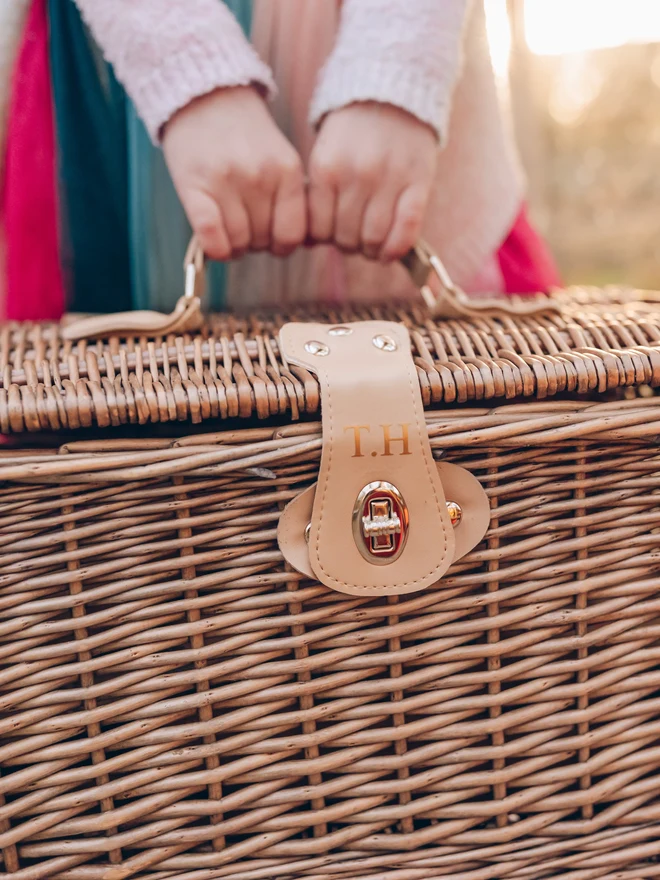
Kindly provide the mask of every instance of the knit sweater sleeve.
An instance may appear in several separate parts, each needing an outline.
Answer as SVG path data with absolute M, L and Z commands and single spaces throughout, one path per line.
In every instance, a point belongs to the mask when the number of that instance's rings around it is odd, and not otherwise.
M 260 59 L 244 35 L 239 23 L 226 5 L 215 0 L 186 0 L 182 2 L 167 0 L 76 0 L 83 18 L 132 99 L 152 138 L 157 141 L 162 127 L 174 113 L 196 97 L 220 87 L 256 84 L 271 94 L 276 88 L 270 69 Z
M 344 0 L 339 30 L 335 46 L 321 74 L 310 110 L 310 122 L 316 126 L 328 112 L 351 103 L 369 100 L 392 104 L 408 111 L 433 128 L 443 143 L 447 133 L 453 90 L 460 72 L 464 27 L 470 0 Z

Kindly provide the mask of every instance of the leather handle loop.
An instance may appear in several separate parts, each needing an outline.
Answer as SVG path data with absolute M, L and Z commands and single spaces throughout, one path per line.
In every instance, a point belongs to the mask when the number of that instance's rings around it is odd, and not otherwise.
M 435 318 L 461 318 L 526 316 L 538 316 L 544 314 L 555 314 L 560 311 L 558 303 L 546 295 L 541 293 L 530 296 L 507 295 L 483 297 L 470 297 L 459 287 L 455 285 L 440 258 L 426 242 L 420 240 L 401 261 L 408 270 L 424 301 Z
M 401 261 L 408 271 L 433 317 L 440 318 L 465 318 L 509 316 L 538 316 L 545 313 L 557 313 L 560 309 L 556 302 L 542 294 L 530 297 L 510 296 L 469 298 L 453 281 L 437 254 L 421 240 Z M 205 285 L 205 257 L 197 239 L 192 236 L 184 260 L 184 293 L 170 315 L 147 311 L 110 314 L 79 319 L 62 326 L 63 339 L 74 341 L 86 338 L 115 335 L 161 335 L 190 332 L 200 328 L 202 321 L 201 302 Z
M 188 246 L 184 260 L 184 294 L 177 302 L 174 309 L 169 315 L 154 311 L 135 311 L 75 318 L 68 323 L 63 322 L 61 332 L 63 339 L 71 341 L 115 335 L 122 336 L 162 336 L 193 332 L 201 328 L 203 323 L 202 304 L 205 282 L 205 257 L 194 235 Z
M 468 297 L 452 280 L 440 258 L 426 242 L 420 240 L 401 260 L 433 316 L 437 318 L 466 318 L 482 316 L 492 317 L 501 316 L 536 316 L 546 313 L 558 313 L 559 305 L 543 293 L 533 296 Z M 203 284 L 205 257 L 197 239 L 193 235 L 187 250 L 184 264 L 186 297 L 192 291 L 198 290 Z

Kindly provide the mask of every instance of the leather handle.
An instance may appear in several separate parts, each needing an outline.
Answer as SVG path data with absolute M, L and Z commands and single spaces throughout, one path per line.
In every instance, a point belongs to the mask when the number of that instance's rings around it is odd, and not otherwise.
M 468 297 L 452 280 L 440 258 L 426 242 L 421 240 L 401 260 L 433 316 L 439 318 L 457 318 L 511 316 L 536 316 L 546 313 L 558 313 L 559 305 L 544 293 L 530 296 L 514 296 Z M 185 259 L 186 285 L 193 285 L 205 264 L 205 257 L 194 235 L 189 245 Z
M 510 316 L 536 316 L 560 311 L 558 304 L 542 293 L 532 297 L 510 296 L 470 298 L 454 283 L 437 254 L 425 242 L 421 241 L 401 260 L 434 318 L 464 318 Z M 162 335 L 191 332 L 198 330 L 202 323 L 201 300 L 205 283 L 205 257 L 197 239 L 192 236 L 184 260 L 184 294 L 177 303 L 173 312 L 168 315 L 153 311 L 139 311 L 93 316 L 75 320 L 61 328 L 63 338 L 71 341 L 113 335 Z
M 420 240 L 401 261 L 408 270 L 422 297 L 434 318 L 461 318 L 519 316 L 536 316 L 560 312 L 559 305 L 547 295 L 541 293 L 530 296 L 507 295 L 484 297 L 470 297 L 459 287 L 455 285 L 445 267 L 438 256 L 426 242 Z
M 160 336 L 193 332 L 201 328 L 203 323 L 202 300 L 205 285 L 204 256 L 194 236 L 188 246 L 184 260 L 184 294 L 177 302 L 173 311 L 169 314 L 145 310 L 99 315 L 73 319 L 70 323 L 64 323 L 61 332 L 63 339 L 73 341 L 113 335 L 126 336 Z

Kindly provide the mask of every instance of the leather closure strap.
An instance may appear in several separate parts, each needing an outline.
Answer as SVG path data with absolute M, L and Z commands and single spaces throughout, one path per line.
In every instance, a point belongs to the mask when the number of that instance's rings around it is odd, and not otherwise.
M 408 331 L 402 324 L 369 320 L 337 327 L 318 324 L 285 324 L 280 333 L 281 351 L 288 361 L 316 373 L 321 387 L 322 403 L 323 451 L 308 535 L 309 563 L 316 578 L 328 587 L 354 595 L 393 595 L 417 591 L 441 579 L 455 557 L 455 537 L 440 476 L 432 455 L 425 423 L 418 378 L 412 356 Z
M 435 463 L 447 500 L 448 507 L 458 513 L 458 521 L 454 521 L 455 548 L 452 562 L 455 563 L 476 547 L 484 537 L 490 523 L 490 502 L 479 480 L 469 471 L 455 464 L 443 461 Z M 317 485 L 313 484 L 289 502 L 282 514 L 278 528 L 278 542 L 285 559 L 298 571 L 310 578 L 315 578 L 309 559 L 309 550 L 306 532 L 311 521 Z

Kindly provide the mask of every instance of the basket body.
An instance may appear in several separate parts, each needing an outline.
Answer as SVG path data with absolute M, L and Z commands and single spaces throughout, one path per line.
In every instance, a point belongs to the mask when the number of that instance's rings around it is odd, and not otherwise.
M 275 531 L 283 506 L 318 477 L 321 429 L 318 422 L 176 431 L 167 439 L 145 429 L 140 436 L 48 442 L 0 451 L 0 705 L 0 842 L 4 876 L 82 880 L 131 877 L 186 880 L 282 878 L 317 880 L 482 880 L 510 878 L 639 878 L 660 874 L 660 671 L 660 451 L 660 399 L 552 400 L 428 411 L 427 420 L 434 456 L 469 468 L 489 493 L 493 518 L 486 539 L 435 587 L 407 597 L 370 599 L 338 594 L 290 570 L 279 553 Z M 260 376 L 239 359 L 230 372 L 255 387 Z M 313 410 L 311 398 L 292 392 L 286 399 Z M 67 363 L 74 372 L 93 359 L 73 356 Z M 34 382 L 22 396 L 43 394 Z

